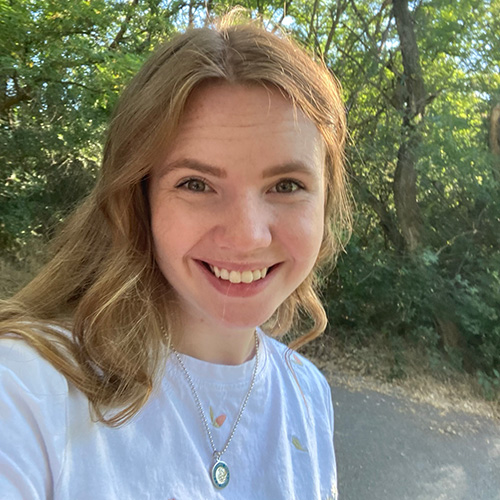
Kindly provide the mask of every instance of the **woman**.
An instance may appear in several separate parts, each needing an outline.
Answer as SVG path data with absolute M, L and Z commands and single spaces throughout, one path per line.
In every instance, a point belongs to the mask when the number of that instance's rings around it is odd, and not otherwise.
M 338 87 L 326 68 L 312 60 L 292 42 L 253 25 L 222 23 L 218 28 L 191 30 L 159 48 L 127 87 L 117 107 L 108 134 L 100 178 L 92 194 L 68 220 L 57 241 L 53 258 L 32 282 L 2 306 L 0 316 L 0 489 L 3 498 L 182 499 L 204 498 L 313 499 L 337 498 L 331 397 L 327 382 L 311 363 L 272 338 L 294 330 L 303 333 L 291 345 L 296 348 L 321 334 L 327 322 L 315 289 L 319 267 L 334 260 L 350 222 L 342 157 L 346 124 Z

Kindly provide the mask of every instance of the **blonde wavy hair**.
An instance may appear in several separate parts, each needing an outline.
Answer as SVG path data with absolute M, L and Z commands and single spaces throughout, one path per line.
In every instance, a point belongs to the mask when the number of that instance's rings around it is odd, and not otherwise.
M 88 397 L 96 419 L 112 426 L 120 425 L 137 413 L 146 402 L 161 375 L 170 346 L 171 332 L 175 331 L 177 306 L 175 294 L 155 263 L 146 186 L 148 175 L 175 137 L 178 124 L 190 92 L 204 82 L 217 79 L 236 84 L 274 86 L 315 123 L 325 142 L 325 172 L 327 189 L 324 236 L 316 266 L 309 276 L 279 308 L 264 327 L 265 332 L 276 337 L 298 326 L 299 336 L 289 346 L 297 348 L 321 334 L 328 322 L 316 290 L 319 269 L 325 264 L 334 262 L 350 229 L 350 209 L 343 154 L 346 131 L 345 116 L 339 85 L 322 61 L 316 62 L 285 35 L 270 33 L 255 23 L 226 21 L 214 27 L 189 30 L 160 47 L 146 63 L 124 91 L 112 118 L 104 151 L 101 174 L 92 193 L 68 219 L 54 243 L 54 253 L 50 261 L 28 285 L 0 307 L 0 335 L 22 338 Z M 304 331 L 304 314 L 309 326 Z

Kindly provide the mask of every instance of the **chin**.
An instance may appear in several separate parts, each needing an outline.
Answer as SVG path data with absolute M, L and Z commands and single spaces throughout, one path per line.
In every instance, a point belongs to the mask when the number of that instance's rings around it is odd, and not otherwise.
M 271 318 L 275 311 L 272 311 L 266 314 L 259 314 L 251 315 L 245 314 L 243 315 L 232 312 L 225 311 L 225 313 L 213 318 L 225 328 L 232 329 L 253 329 L 267 322 Z

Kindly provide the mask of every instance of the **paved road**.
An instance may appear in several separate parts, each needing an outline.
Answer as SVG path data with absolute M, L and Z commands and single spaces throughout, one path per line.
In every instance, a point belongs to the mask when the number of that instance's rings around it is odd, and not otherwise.
M 335 432 L 340 500 L 500 500 L 500 426 L 498 422 L 461 413 L 441 415 L 440 411 L 429 405 L 410 402 L 401 397 L 389 396 L 368 390 L 354 391 L 341 384 L 334 382 L 332 389 L 336 416 L 336 428 Z

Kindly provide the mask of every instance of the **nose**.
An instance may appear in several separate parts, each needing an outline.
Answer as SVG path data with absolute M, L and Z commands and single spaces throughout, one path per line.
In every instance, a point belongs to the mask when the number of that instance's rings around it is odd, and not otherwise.
M 258 196 L 248 193 L 235 196 L 231 201 L 221 208 L 220 218 L 215 228 L 215 239 L 217 244 L 220 248 L 243 254 L 267 247 L 271 244 L 272 238 L 272 212 L 269 207 Z

